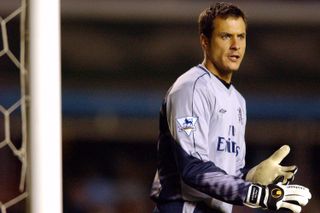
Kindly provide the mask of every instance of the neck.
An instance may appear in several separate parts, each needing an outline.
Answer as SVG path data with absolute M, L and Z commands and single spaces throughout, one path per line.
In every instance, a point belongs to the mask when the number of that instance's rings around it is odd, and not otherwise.
M 203 62 L 202 61 L 202 65 L 206 67 L 210 72 L 222 80 L 229 84 L 231 83 L 232 75 L 232 73 L 227 72 L 223 72 L 219 71 L 213 63 L 209 60 L 205 58 Z

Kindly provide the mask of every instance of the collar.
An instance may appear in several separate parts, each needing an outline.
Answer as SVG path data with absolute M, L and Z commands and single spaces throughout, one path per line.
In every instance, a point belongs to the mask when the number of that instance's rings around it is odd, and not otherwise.
M 228 83 L 222 79 L 218 76 L 209 71 L 203 64 L 199 64 L 198 67 L 200 67 L 200 68 L 205 70 L 207 72 L 211 74 L 217 78 L 227 89 L 231 89 L 230 88 L 232 84 L 230 83 Z

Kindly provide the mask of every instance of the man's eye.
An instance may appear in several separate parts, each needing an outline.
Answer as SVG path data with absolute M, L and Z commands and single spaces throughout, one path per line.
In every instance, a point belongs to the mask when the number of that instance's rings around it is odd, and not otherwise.
M 225 34 L 221 36 L 223 40 L 229 39 L 231 37 L 229 36 L 231 35 Z
M 238 36 L 240 39 L 244 39 L 246 37 L 244 35 L 240 35 Z

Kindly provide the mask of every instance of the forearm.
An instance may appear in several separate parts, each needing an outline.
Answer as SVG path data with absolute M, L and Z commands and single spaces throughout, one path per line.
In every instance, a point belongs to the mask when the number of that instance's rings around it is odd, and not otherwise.
M 210 161 L 205 162 L 193 156 L 188 154 L 177 144 L 177 158 L 178 166 L 182 179 L 184 183 L 201 192 L 209 196 L 225 202 L 233 204 L 242 205 L 245 199 L 246 194 L 249 187 L 250 183 L 240 178 L 235 176 L 229 175 L 223 170 Z

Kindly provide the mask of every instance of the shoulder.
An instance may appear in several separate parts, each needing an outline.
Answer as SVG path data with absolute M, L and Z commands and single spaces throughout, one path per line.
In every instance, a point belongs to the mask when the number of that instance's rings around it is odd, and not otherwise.
M 210 74 L 206 71 L 202 69 L 198 66 L 195 66 L 190 69 L 183 74 L 178 78 L 177 79 L 173 85 L 170 92 L 171 94 L 182 91 L 187 93 L 194 92 L 194 90 L 201 90 L 206 89 L 210 81 Z

